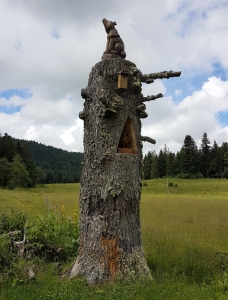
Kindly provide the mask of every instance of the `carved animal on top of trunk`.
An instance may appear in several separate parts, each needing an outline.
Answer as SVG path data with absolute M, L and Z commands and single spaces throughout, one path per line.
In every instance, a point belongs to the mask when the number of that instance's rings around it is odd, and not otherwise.
M 102 59 L 103 60 L 111 58 L 116 58 L 120 57 L 121 58 L 125 58 L 126 56 L 126 54 L 124 50 L 124 45 L 123 41 L 120 36 L 118 32 L 114 26 L 118 24 L 116 22 L 108 21 L 105 17 L 102 21 L 104 25 L 106 31 L 108 35 L 107 34 L 107 39 L 106 50 L 103 54 Z

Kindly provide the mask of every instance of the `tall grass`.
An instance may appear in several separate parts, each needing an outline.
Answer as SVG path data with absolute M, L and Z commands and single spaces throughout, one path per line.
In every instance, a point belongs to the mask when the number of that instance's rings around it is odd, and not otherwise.
M 202 198 L 193 199 L 189 197 L 151 197 L 145 194 L 141 207 L 141 219 L 143 236 L 145 251 L 149 266 L 157 277 L 166 275 L 170 278 L 174 276 L 181 280 L 198 283 L 204 282 L 208 283 L 214 280 L 219 274 L 223 277 L 223 271 L 228 270 L 228 221 L 227 217 L 228 205 L 228 201 L 220 199 L 214 200 Z
M 52 212 L 56 213 L 59 217 L 61 214 L 61 207 L 64 206 L 66 211 L 66 215 L 70 216 L 72 215 L 76 205 L 78 205 L 79 195 L 79 189 L 80 187 L 78 183 L 74 184 L 59 184 L 41 185 L 31 189 L 0 190 L 0 209 L 7 209 L 11 207 L 20 211 L 24 213 L 28 212 L 32 215 L 40 215 L 44 216 Z
M 84 279 L 68 280 L 58 277 L 55 265 L 51 264 L 36 265 L 37 279 L 35 283 L 17 284 L 12 288 L 12 284 L 10 280 L 1 285 L 0 299 L 118 299 L 228 299 L 228 220 L 227 216 L 228 208 L 228 181 L 214 179 L 184 180 L 174 178 L 168 180 L 174 184 L 167 189 L 167 179 L 148 180 L 143 186 L 141 205 L 141 223 L 145 254 L 154 279 L 152 282 L 120 282 L 112 285 L 88 287 Z M 67 215 L 72 217 L 75 205 L 78 205 L 79 185 L 75 184 L 57 185 L 42 186 L 29 190 L 6 191 L 0 189 L 0 207 L 8 208 L 12 206 L 22 211 L 28 211 L 28 204 L 30 204 L 30 214 L 47 215 L 50 208 L 55 209 L 57 214 L 61 215 L 61 206 L 63 205 Z M 63 269 L 69 269 L 69 265 L 63 265 Z

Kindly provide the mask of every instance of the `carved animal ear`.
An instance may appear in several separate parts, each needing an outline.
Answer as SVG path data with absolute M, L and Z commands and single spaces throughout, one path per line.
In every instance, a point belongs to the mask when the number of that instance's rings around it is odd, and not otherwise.
M 116 25 L 117 25 L 116 21 L 113 21 L 113 24 Z

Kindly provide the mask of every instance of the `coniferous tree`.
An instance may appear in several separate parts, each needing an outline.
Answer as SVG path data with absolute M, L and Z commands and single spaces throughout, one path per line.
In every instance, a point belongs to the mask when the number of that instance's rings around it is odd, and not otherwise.
M 185 138 L 184 143 L 181 149 L 182 155 L 182 173 L 184 173 L 186 178 L 192 178 L 196 176 L 199 170 L 198 164 L 199 166 L 198 159 L 198 151 L 197 146 L 193 138 L 189 135 L 188 134 Z
M 18 154 L 23 158 L 22 154 L 23 156 L 23 149 L 19 140 L 16 144 L 16 147 L 15 147 L 17 154 Z
M 210 157 L 209 173 L 209 177 L 216 178 L 222 176 L 220 175 L 221 171 L 220 172 L 221 167 L 220 156 L 221 149 L 220 148 L 216 142 L 215 140 L 212 147 L 211 146 Z
M 227 150 L 224 154 L 224 167 L 228 167 L 228 152 Z
M 26 168 L 29 174 L 31 180 L 29 184 L 28 183 L 28 187 L 34 187 L 36 185 L 37 173 L 37 168 L 35 164 L 33 159 L 31 159 L 27 161 L 27 163 Z
M 1 185 L 3 187 L 7 185 L 10 178 L 11 166 L 11 165 L 8 160 L 4 157 L 0 159 L 0 187 Z
M 166 172 L 167 177 L 168 176 L 172 176 L 171 177 L 176 175 L 175 170 L 175 154 L 171 152 L 169 152 L 167 156 Z
M 32 158 L 30 150 L 28 145 L 27 143 L 23 145 L 22 150 L 22 156 L 23 162 L 27 165 L 28 163 Z
M 146 155 L 145 155 L 143 163 L 143 178 L 146 180 L 151 179 L 151 171 L 152 161 L 152 157 L 151 152 L 147 152 L 149 153 Z
M 166 176 L 166 153 L 164 153 L 162 149 L 159 151 L 158 160 L 158 165 L 159 177 L 161 178 L 165 176 Z
M 59 183 L 63 183 L 63 177 L 61 172 L 60 172 L 57 177 L 57 182 Z
M 13 160 L 14 155 L 15 157 L 16 152 L 13 141 L 12 140 L 11 136 L 6 133 L 5 133 L 3 137 L 1 137 L 0 157 L 1 158 L 5 157 L 9 162 L 12 162 Z
M 228 152 L 228 144 L 227 142 L 223 142 L 220 148 L 221 148 L 221 152 L 220 153 L 221 157 L 220 158 L 222 162 L 221 163 L 221 177 L 223 177 L 225 168 L 226 168 L 226 154 L 224 153 Z
M 152 160 L 151 169 L 151 173 L 150 178 L 153 179 L 155 178 L 156 180 L 159 176 L 158 163 L 158 157 L 155 151 L 154 151 L 150 154 L 152 154 Z
M 183 173 L 182 167 L 183 163 L 182 161 L 183 159 L 183 152 L 181 151 L 177 151 L 175 158 L 175 174 L 179 175 L 179 174 Z
M 204 177 L 208 177 L 209 176 L 210 164 L 210 153 L 211 149 L 210 145 L 210 141 L 207 135 L 207 133 L 204 133 L 201 141 L 201 145 L 199 153 L 200 161 L 200 171 Z

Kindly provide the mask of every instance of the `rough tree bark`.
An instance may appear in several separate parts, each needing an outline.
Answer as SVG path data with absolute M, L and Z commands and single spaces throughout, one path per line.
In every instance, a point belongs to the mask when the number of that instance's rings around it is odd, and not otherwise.
M 77 259 L 71 271 L 70 277 L 84 275 L 89 283 L 112 281 L 117 277 L 119 278 L 132 276 L 141 279 L 152 279 L 144 254 L 140 224 L 140 207 L 142 168 L 142 144 L 141 139 L 154 143 L 153 139 L 146 137 L 141 137 L 141 123 L 140 118 L 146 117 L 144 98 L 141 92 L 141 79 L 146 80 L 147 75 L 143 75 L 132 62 L 119 58 L 112 58 L 98 63 L 93 67 L 89 77 L 88 87 L 82 90 L 81 95 L 85 100 L 84 109 L 79 115 L 84 121 L 84 158 L 81 178 L 80 203 L 79 249 Z M 126 89 L 118 88 L 118 77 L 120 72 L 126 76 L 128 83 Z

